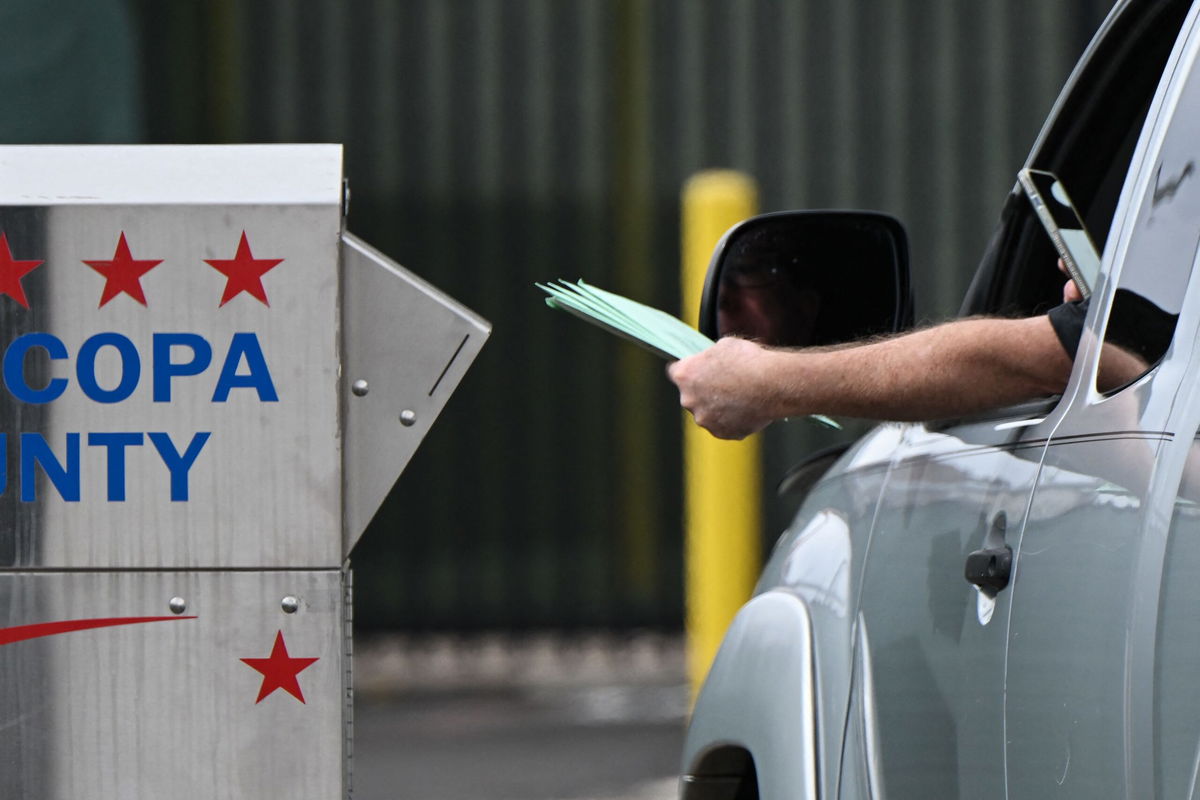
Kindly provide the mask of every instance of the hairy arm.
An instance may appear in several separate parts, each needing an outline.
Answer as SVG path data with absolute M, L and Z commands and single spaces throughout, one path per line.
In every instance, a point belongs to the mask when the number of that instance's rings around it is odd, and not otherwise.
M 726 337 L 704 352 L 669 365 L 668 377 L 679 387 L 682 406 L 692 412 L 697 422 L 720 438 L 742 438 L 781 418 L 817 413 L 886 420 L 922 420 L 960 416 L 1063 392 L 1072 364 L 1045 316 L 1022 319 L 969 318 L 887 339 L 844 348 L 787 350 L 765 348 L 746 340 Z

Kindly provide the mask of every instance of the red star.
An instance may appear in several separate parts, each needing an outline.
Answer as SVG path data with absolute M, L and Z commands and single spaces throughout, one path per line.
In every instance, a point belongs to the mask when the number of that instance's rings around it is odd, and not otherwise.
M 6 233 L 0 233 L 0 295 L 8 295 L 25 308 L 30 308 L 21 283 L 22 277 L 44 262 L 39 260 L 17 260 L 13 258 L 8 243 Z
M 82 261 L 105 277 L 106 281 L 99 304 L 100 308 L 119 294 L 123 292 L 144 306 L 148 305 L 140 283 L 140 277 L 162 262 L 162 260 L 136 260 L 132 258 L 123 230 L 119 238 L 113 258 L 109 260 Z
M 301 702 L 305 703 L 297 678 L 298 674 L 320 659 L 316 658 L 293 658 L 289 656 L 281 630 L 279 631 L 269 658 L 244 658 L 240 660 L 263 675 L 263 680 L 256 702 L 258 703 L 278 689 L 283 689 Z
M 245 291 L 258 299 L 265 305 L 269 305 L 261 279 L 264 274 L 283 261 L 283 259 L 254 259 L 245 233 L 243 230 L 235 257 L 227 260 L 213 259 L 205 259 L 206 262 L 228 278 L 220 304 L 221 307 L 241 292 Z

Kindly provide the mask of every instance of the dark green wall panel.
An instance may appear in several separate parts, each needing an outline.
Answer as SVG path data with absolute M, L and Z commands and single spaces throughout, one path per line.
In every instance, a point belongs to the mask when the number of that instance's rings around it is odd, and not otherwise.
M 308 0 L 142 0 L 134 5 L 142 36 L 147 135 L 153 142 L 343 141 L 352 188 L 351 229 L 492 320 L 495 334 L 355 554 L 359 625 L 404 628 L 675 626 L 681 624 L 679 413 L 659 363 L 542 306 L 532 281 L 579 276 L 673 310 L 677 306 L 678 193 L 688 174 L 711 166 L 745 169 L 760 180 L 764 210 L 794 207 L 867 207 L 893 212 L 910 226 L 919 316 L 935 319 L 954 312 L 1007 189 L 1067 73 L 1107 8 L 1094 0 L 759 0 Z M 768 479 L 829 436 L 799 424 L 771 432 L 768 445 Z M 785 506 L 771 499 L 770 530 L 783 523 Z

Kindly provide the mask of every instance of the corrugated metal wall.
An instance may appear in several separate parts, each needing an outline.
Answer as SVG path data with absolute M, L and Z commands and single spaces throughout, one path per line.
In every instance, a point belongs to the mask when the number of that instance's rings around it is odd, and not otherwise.
M 356 553 L 359 624 L 409 628 L 675 626 L 681 622 L 679 415 L 660 363 L 541 306 L 533 280 L 581 277 L 672 310 L 677 305 L 678 191 L 688 174 L 713 165 L 747 170 L 760 180 L 764 210 L 794 207 L 865 207 L 894 212 L 910 226 L 919 316 L 936 318 L 954 312 L 1004 196 L 1062 82 L 1108 7 L 1102 0 L 655 0 L 178 0 L 135 4 L 143 35 L 149 138 L 154 141 L 345 141 L 352 190 L 351 228 L 494 321 L 495 335 Z M 771 435 L 768 475 L 825 438 L 801 426 Z M 772 529 L 785 513 L 773 505 Z

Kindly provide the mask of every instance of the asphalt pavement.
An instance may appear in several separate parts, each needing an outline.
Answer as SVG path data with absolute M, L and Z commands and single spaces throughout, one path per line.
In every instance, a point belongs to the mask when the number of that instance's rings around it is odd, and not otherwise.
M 682 673 L 682 643 L 677 639 L 633 640 L 626 638 L 557 643 L 552 639 L 478 642 L 393 642 L 368 648 L 365 657 L 356 653 L 355 739 L 353 797 L 357 800 L 671 800 L 675 799 L 689 697 Z

